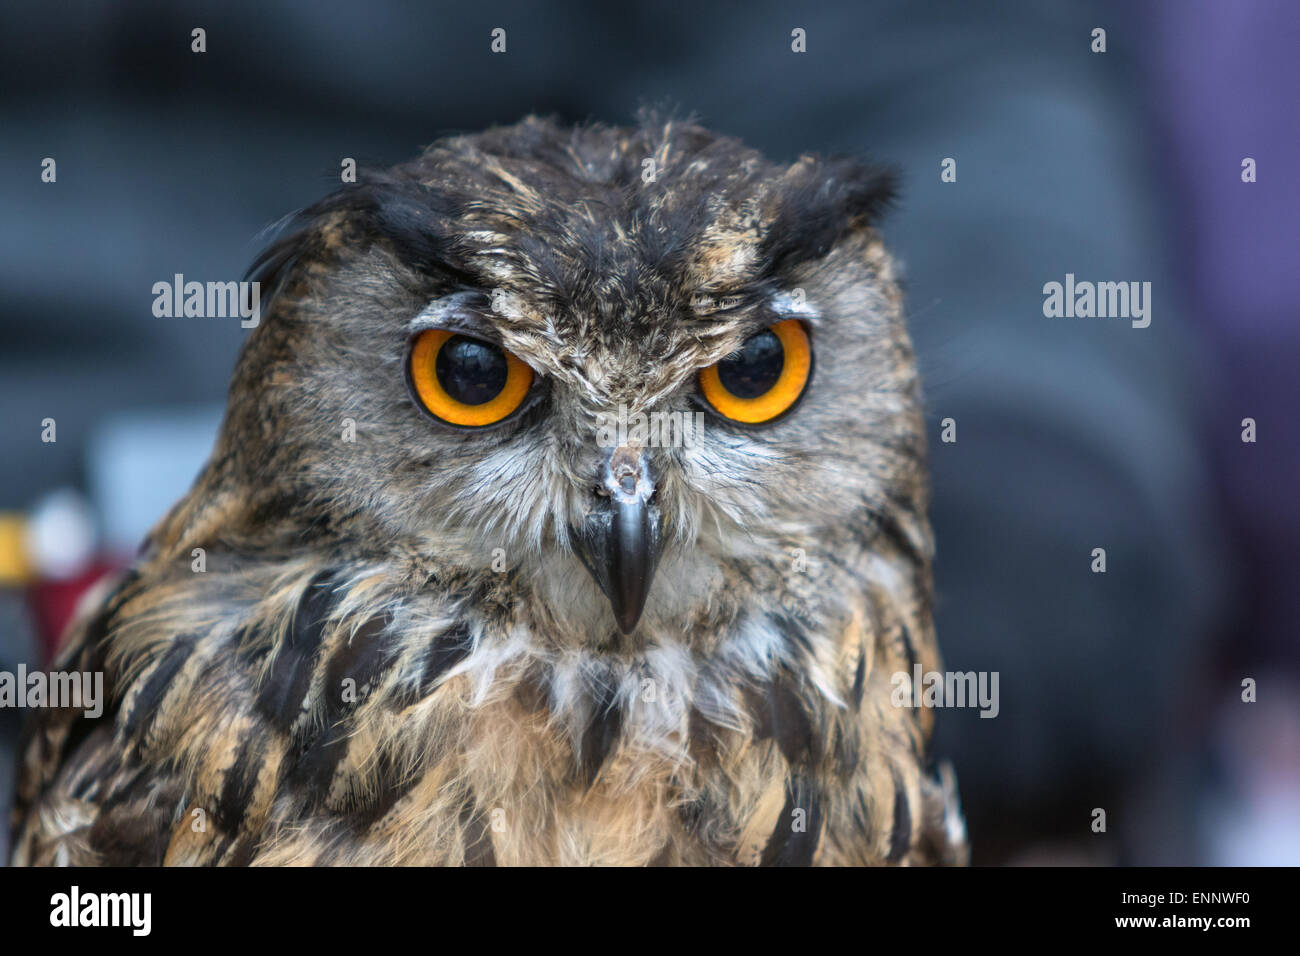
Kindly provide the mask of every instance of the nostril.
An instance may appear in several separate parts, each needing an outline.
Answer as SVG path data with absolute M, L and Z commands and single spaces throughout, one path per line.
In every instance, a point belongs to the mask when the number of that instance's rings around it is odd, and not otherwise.
M 642 458 L 640 451 L 628 446 L 620 446 L 611 455 L 608 465 L 608 486 L 626 496 L 634 496 L 645 475 L 645 463 Z

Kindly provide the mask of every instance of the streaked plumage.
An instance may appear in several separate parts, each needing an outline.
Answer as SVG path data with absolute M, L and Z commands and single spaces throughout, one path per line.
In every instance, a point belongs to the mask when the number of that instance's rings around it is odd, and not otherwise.
M 97 722 L 71 712 L 45 712 L 31 730 L 17 804 L 17 863 L 324 864 L 847 864 L 961 862 L 966 854 L 951 780 L 945 787 L 926 753 L 932 713 L 890 705 L 891 675 L 939 666 L 931 618 L 930 538 L 919 389 L 892 263 L 871 223 L 890 195 L 887 176 L 851 161 L 805 158 L 786 168 L 701 127 L 648 118 L 636 129 L 564 128 L 539 120 L 438 142 L 412 163 L 346 188 L 300 216 L 297 228 L 263 257 L 256 273 L 275 300 L 238 362 L 220 442 L 194 488 L 155 529 L 135 567 L 76 624 L 59 669 L 103 670 L 117 706 Z M 639 623 L 627 634 L 574 548 L 610 450 L 597 447 L 595 416 L 617 410 L 695 410 L 695 373 L 732 353 L 795 289 L 806 306 L 817 367 L 800 405 L 784 419 L 757 429 L 711 421 L 695 448 L 636 448 L 655 474 L 663 553 Z M 404 346 L 417 323 L 463 304 L 467 319 L 533 368 L 542 383 L 537 404 L 507 426 L 477 434 L 439 429 L 414 407 L 403 378 Z M 193 549 L 205 549 L 206 571 L 192 571 Z

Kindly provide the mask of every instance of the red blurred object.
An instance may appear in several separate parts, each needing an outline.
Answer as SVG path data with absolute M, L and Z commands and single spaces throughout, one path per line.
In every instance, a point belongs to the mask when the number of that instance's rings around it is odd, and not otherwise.
M 50 663 L 58 651 L 63 633 L 70 621 L 82 596 L 107 575 L 121 571 L 122 564 L 99 558 L 80 574 L 71 578 L 38 580 L 28 587 L 28 601 L 41 646 L 43 663 Z

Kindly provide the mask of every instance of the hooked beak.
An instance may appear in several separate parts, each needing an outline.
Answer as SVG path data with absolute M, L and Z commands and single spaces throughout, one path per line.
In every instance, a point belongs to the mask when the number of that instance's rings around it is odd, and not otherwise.
M 575 550 L 608 599 L 621 632 L 628 635 L 635 629 L 644 608 L 662 548 L 661 516 L 658 507 L 652 501 L 655 489 L 647 464 L 638 450 L 622 445 L 612 453 L 603 473 L 598 502 L 581 527 L 572 529 Z

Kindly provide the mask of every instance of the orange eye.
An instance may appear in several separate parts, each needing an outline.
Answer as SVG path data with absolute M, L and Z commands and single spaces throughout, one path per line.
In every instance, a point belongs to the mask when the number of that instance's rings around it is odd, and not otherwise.
M 444 329 L 431 329 L 420 332 L 411 348 L 407 372 L 410 385 L 421 405 L 431 414 L 446 423 L 462 427 L 481 427 L 501 422 L 522 405 L 533 382 L 533 372 L 524 362 L 494 344 Z
M 741 423 L 758 424 L 772 421 L 792 408 L 804 391 L 812 371 L 812 354 L 808 336 L 800 320 L 790 319 L 779 322 L 747 339 L 738 351 L 699 373 L 699 386 L 704 397 L 720 415 Z

